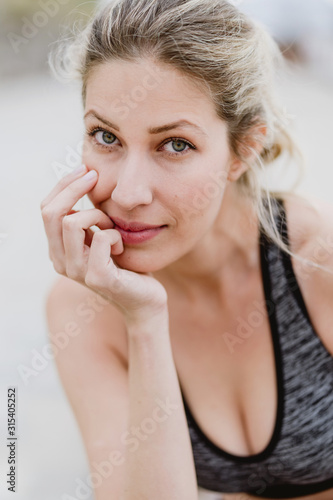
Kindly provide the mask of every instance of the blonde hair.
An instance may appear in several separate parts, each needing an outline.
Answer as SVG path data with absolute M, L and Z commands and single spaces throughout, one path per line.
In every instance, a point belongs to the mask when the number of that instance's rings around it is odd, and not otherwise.
M 280 210 L 278 204 L 273 209 L 272 202 L 274 198 L 287 199 L 302 179 L 303 167 L 302 156 L 288 129 L 288 120 L 284 111 L 276 104 L 273 92 L 274 80 L 278 70 L 284 66 L 283 57 L 278 46 L 267 32 L 228 1 L 224 0 L 110 0 L 103 7 L 98 9 L 88 24 L 70 39 L 61 40 L 55 51 L 50 52 L 49 63 L 55 74 L 61 78 L 79 79 L 82 83 L 82 97 L 85 102 L 87 83 L 92 71 L 97 65 L 114 60 L 132 61 L 146 57 L 175 69 L 206 91 L 213 102 L 218 116 L 227 123 L 230 147 L 234 154 L 249 166 L 236 182 L 237 189 L 252 202 L 264 235 L 285 252 L 313 266 L 326 269 L 291 252 L 281 237 L 275 223 L 273 210 Z M 296 160 L 299 170 L 297 182 L 287 191 L 274 191 L 260 184 L 260 175 L 266 171 L 268 166 L 285 155 L 290 160 Z M 259 133 L 260 127 L 265 127 L 266 134 Z M 300 196 L 315 210 L 310 201 Z M 260 152 L 253 144 L 260 144 Z

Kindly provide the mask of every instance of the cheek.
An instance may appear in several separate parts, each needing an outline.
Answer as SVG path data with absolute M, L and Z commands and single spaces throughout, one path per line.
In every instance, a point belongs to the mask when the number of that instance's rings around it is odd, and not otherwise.
M 186 182 L 179 183 L 176 190 L 175 199 L 177 199 L 180 216 L 184 222 L 205 221 L 216 215 L 220 207 L 226 185 L 226 173 L 221 169 L 202 173 L 194 178 L 192 177 Z
M 116 185 L 114 179 L 110 179 L 110 175 L 106 176 L 105 169 L 103 174 L 103 169 L 96 167 L 89 163 L 87 165 L 89 169 L 95 169 L 99 174 L 98 180 L 93 188 L 87 195 L 91 202 L 98 208 L 99 204 L 111 198 L 112 193 Z
M 97 156 L 95 151 L 90 141 L 86 136 L 83 143 L 82 154 L 82 159 L 83 163 L 87 165 L 96 163 L 97 159 Z M 91 167 L 89 168 L 93 168 L 95 167 Z
M 82 154 L 82 162 L 87 166 L 89 170 L 94 169 L 100 174 L 105 167 L 111 162 L 108 158 L 108 155 L 97 151 L 95 146 L 86 138 L 83 143 Z
M 87 166 L 88 170 L 96 170 L 98 173 L 98 180 L 93 189 L 87 195 L 91 202 L 96 205 L 111 196 L 112 191 L 114 188 L 114 183 L 110 182 L 110 179 L 105 179 L 105 173 L 109 171 L 108 166 L 107 157 L 97 153 L 91 143 L 87 140 L 85 140 L 83 145 L 82 156 L 82 162 Z

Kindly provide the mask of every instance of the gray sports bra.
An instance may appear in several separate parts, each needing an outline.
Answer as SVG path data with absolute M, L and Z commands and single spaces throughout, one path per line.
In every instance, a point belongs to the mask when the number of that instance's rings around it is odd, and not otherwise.
M 333 488 L 333 358 L 315 332 L 294 273 L 290 256 L 283 252 L 260 232 L 259 244 L 260 248 L 261 270 L 266 302 L 266 306 L 274 348 L 277 382 L 278 406 L 274 431 L 266 448 L 260 453 L 249 456 L 237 456 L 229 453 L 218 447 L 204 434 L 195 421 L 182 393 L 192 445 L 198 485 L 203 488 L 211 491 L 228 493 L 245 492 L 258 497 L 275 498 L 293 498 L 318 492 Z M 273 200 L 274 214 L 281 235 L 287 245 L 288 241 L 286 214 L 282 200 Z

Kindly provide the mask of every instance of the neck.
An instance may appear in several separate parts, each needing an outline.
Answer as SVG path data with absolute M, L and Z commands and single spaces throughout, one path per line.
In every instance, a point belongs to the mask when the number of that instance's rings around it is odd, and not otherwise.
M 175 262 L 153 274 L 162 284 L 180 291 L 192 301 L 199 297 L 211 293 L 218 296 L 227 296 L 228 292 L 226 283 L 230 284 L 230 280 L 246 280 L 250 273 L 259 268 L 260 264 L 259 258 L 258 225 L 257 217 L 249 200 L 241 197 L 232 183 L 226 186 L 219 214 L 210 230 L 191 251 Z

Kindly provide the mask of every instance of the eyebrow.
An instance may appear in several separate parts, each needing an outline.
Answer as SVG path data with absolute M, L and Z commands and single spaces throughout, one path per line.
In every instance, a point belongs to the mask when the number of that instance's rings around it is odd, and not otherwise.
M 203 129 L 197 125 L 188 121 L 189 120 L 182 119 L 182 120 L 168 124 L 162 126 L 149 128 L 148 131 L 150 134 L 154 135 L 169 131 L 176 128 L 180 127 L 189 128 L 193 128 L 200 134 L 206 137 L 208 137 L 207 133 Z M 119 127 L 114 124 L 113 123 L 97 114 L 95 111 L 92 110 L 87 112 L 84 116 L 85 119 L 89 116 L 93 116 L 108 126 L 115 129 L 115 130 L 120 131 Z

